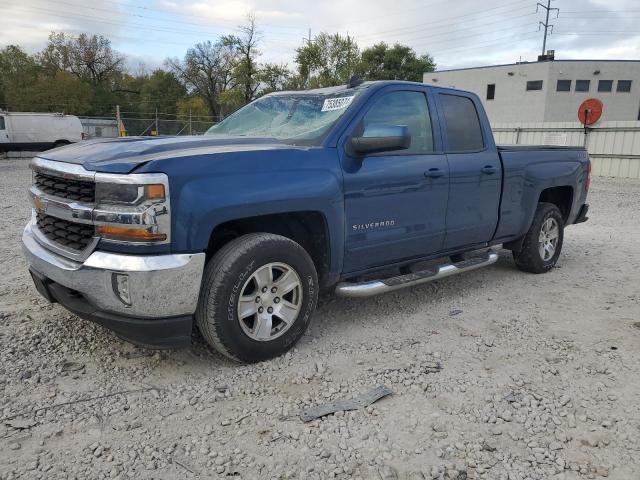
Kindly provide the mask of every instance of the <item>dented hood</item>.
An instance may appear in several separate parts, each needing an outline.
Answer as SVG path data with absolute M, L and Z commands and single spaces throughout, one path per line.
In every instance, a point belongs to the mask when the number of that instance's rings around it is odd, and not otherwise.
M 283 143 L 271 138 L 239 137 L 231 136 L 182 136 L 178 137 L 131 137 L 90 140 L 43 152 L 38 157 L 50 160 L 83 165 L 86 170 L 115 173 L 129 173 L 139 166 L 151 161 L 173 158 L 256 150 L 291 149 L 296 147 Z

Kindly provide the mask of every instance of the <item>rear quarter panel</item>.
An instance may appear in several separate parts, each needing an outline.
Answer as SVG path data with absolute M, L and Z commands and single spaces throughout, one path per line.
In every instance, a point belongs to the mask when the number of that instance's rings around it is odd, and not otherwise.
M 583 148 L 567 149 L 556 149 L 544 147 L 512 150 L 508 148 L 499 150 L 503 166 L 503 193 L 500 211 L 500 220 L 494 240 L 502 242 L 517 239 L 524 235 L 531 224 L 542 191 L 550 187 L 568 186 L 573 189 L 573 196 L 571 212 L 569 216 L 569 224 L 574 221 L 580 207 L 586 200 L 585 184 L 587 176 L 588 155 Z

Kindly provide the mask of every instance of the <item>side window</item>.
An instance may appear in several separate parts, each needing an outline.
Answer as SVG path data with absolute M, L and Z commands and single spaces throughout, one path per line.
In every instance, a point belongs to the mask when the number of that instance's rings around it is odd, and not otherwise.
M 578 92 L 588 92 L 590 88 L 590 80 L 576 80 L 575 87 L 575 91 Z
M 448 150 L 453 151 L 474 151 L 483 149 L 484 145 L 480 121 L 474 104 L 470 98 L 455 95 L 445 94 L 440 94 L 440 98 L 445 119 L 448 144 Z
M 611 92 L 612 90 L 613 84 L 613 80 L 599 80 L 598 87 L 598 92 Z
M 488 84 L 487 87 L 487 93 L 486 98 L 487 100 L 491 100 L 495 99 L 495 84 Z
M 387 94 L 378 99 L 365 115 L 362 121 L 362 127 L 366 128 L 370 125 L 376 124 L 397 125 L 406 125 L 409 129 L 411 140 L 410 148 L 401 152 L 416 153 L 433 153 L 433 138 L 431 121 L 425 93 L 410 91 L 395 91 Z
M 631 91 L 631 87 L 632 81 L 630 80 L 618 80 L 617 87 L 617 92 L 629 92 Z
M 0 116 L 0 130 L 5 130 L 5 118 L 2 116 Z
M 537 80 L 533 81 L 527 81 L 526 84 L 526 90 L 529 91 L 533 91 L 542 90 L 543 86 L 543 81 L 541 80 Z

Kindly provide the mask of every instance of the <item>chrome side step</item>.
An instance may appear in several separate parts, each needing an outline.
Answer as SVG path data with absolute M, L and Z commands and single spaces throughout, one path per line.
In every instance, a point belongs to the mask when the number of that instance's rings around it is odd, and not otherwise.
M 359 283 L 351 282 L 340 282 L 336 287 L 336 294 L 343 297 L 351 297 L 355 298 L 372 296 L 396 290 L 407 287 L 429 282 L 450 276 L 484 267 L 495 263 L 498 259 L 498 255 L 494 250 L 489 250 L 485 254 L 467 259 L 460 262 L 443 264 L 430 269 L 380 280 L 373 280 Z

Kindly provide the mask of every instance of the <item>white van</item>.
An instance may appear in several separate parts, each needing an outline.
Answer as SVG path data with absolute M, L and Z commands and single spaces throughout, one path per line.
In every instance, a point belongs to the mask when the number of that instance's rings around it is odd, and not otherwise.
M 75 116 L 58 113 L 38 113 L 6 112 L 0 111 L 0 152 L 17 151 L 40 151 L 80 141 L 84 138 L 82 125 L 79 119 Z

